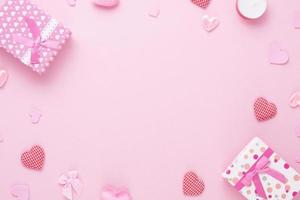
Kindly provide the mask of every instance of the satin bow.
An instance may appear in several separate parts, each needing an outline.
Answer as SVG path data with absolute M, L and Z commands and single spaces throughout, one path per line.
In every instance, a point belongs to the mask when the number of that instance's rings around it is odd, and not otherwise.
M 42 47 L 47 48 L 58 50 L 59 48 L 60 43 L 58 41 L 52 40 L 42 40 L 41 33 L 40 29 L 39 28 L 34 20 L 28 17 L 25 17 L 24 19 L 26 23 L 27 24 L 31 34 L 32 34 L 32 38 L 29 38 L 18 35 L 13 35 L 14 41 L 24 45 L 31 48 L 31 58 L 30 63 L 33 64 L 37 64 L 41 62 L 39 60 L 40 56 L 40 50 Z
M 78 172 L 74 170 L 75 171 L 70 171 L 66 173 L 68 174 L 64 174 L 60 176 L 58 183 L 63 186 L 63 188 L 62 192 L 65 197 L 70 200 L 73 200 L 73 190 L 77 193 L 79 193 L 82 186 L 82 185 L 78 177 Z
M 246 186 L 250 186 L 253 181 L 256 191 L 257 195 L 263 198 L 267 199 L 267 196 L 265 192 L 259 176 L 259 174 L 260 174 L 264 173 L 269 175 L 281 182 L 285 184 L 287 180 L 285 176 L 279 172 L 269 167 L 270 163 L 269 159 L 267 157 L 263 156 L 256 164 L 254 168 L 245 174 L 244 178 L 242 179 L 241 183 Z

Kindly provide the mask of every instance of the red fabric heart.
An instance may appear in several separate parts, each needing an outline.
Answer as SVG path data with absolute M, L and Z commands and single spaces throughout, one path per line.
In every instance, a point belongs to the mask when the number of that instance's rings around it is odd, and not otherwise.
M 207 8 L 209 4 L 210 0 L 191 0 L 192 2 L 193 3 L 198 6 L 202 8 Z
M 40 170 L 43 168 L 45 159 L 45 154 L 44 150 L 41 146 L 35 145 L 29 151 L 25 152 L 21 155 L 21 161 L 24 166 L 24 167 L 35 170 Z
M 270 119 L 274 117 L 277 113 L 277 108 L 275 104 L 270 102 L 264 98 L 262 97 L 258 97 L 260 98 L 257 98 L 254 104 L 254 110 L 256 118 L 259 121 L 265 121 Z
M 198 177 L 196 173 L 190 171 L 185 174 L 183 182 L 183 191 L 184 195 L 189 196 L 197 196 L 201 194 L 204 191 L 205 187 L 203 180 Z

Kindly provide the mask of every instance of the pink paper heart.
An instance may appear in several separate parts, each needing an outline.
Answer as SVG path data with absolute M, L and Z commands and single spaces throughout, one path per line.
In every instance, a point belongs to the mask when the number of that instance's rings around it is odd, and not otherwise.
M 298 12 L 295 12 L 294 17 L 294 27 L 298 29 L 299 27 L 300 29 L 300 11 L 296 11 Z
M 4 70 L 0 70 L 0 88 L 4 86 L 6 83 L 8 79 L 8 73 Z
M 103 188 L 101 196 L 101 200 L 131 200 L 131 196 L 128 191 L 127 189 L 116 188 L 111 186 L 106 186 L 108 187 Z
M 269 51 L 269 61 L 271 64 L 282 65 L 287 63 L 289 59 L 289 57 L 288 53 L 284 50 L 281 49 L 279 44 L 276 42 L 274 42 L 270 44 Z
M 11 190 L 11 194 L 18 200 L 29 200 L 29 186 L 25 184 L 16 184 L 12 186 Z
M 289 101 L 289 105 L 293 108 L 297 108 L 296 107 L 300 106 L 300 92 L 296 92 L 292 94 Z
M 107 8 L 111 8 L 117 6 L 119 4 L 119 0 L 92 0 L 93 3 L 98 6 Z
M 206 16 L 203 16 L 202 21 L 203 28 L 208 32 L 210 32 L 216 28 L 219 24 L 219 20 L 215 17 L 209 17 L 208 15 L 204 15 Z
M 159 16 L 160 12 L 161 11 L 157 8 L 153 8 L 148 12 L 150 13 L 148 13 L 150 17 L 157 18 Z

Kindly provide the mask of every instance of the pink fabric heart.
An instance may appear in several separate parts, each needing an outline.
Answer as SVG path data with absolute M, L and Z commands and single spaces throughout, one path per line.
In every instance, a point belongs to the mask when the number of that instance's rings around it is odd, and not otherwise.
M 12 186 L 11 190 L 11 194 L 15 197 L 16 197 L 17 200 L 29 200 L 29 186 L 25 184 L 16 184 Z
M 292 94 L 289 101 L 289 105 L 293 108 L 297 108 L 296 107 L 300 106 L 300 92 L 296 92 Z
M 219 24 L 219 20 L 215 17 L 209 17 L 208 15 L 204 15 L 202 19 L 202 24 L 204 29 L 208 32 L 210 32 L 216 28 Z
M 270 44 L 269 51 L 269 61 L 271 64 L 282 65 L 287 63 L 289 59 L 289 57 L 288 53 L 284 50 L 281 49 L 279 44 L 276 42 L 274 42 Z
M 93 3 L 98 6 L 107 8 L 111 8 L 117 6 L 119 4 L 119 0 L 92 0 Z
M 111 186 L 107 186 L 103 188 L 101 195 L 101 200 L 130 200 L 132 199 L 130 194 L 128 190 L 126 189 L 118 188 Z
M 4 70 L 0 70 L 0 88 L 2 88 L 6 83 L 8 79 L 8 73 Z

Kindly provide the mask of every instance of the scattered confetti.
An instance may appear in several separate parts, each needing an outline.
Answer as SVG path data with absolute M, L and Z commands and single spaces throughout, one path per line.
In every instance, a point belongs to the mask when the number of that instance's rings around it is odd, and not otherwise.
M 70 200 L 73 200 L 74 192 L 77 194 L 81 191 L 82 185 L 82 184 L 78 177 L 78 171 L 74 170 L 68 172 L 67 173 L 60 176 L 58 183 L 63 186 L 62 192 L 63 196 Z
M 8 79 L 8 73 L 4 70 L 0 70 L 0 88 L 4 87 L 4 86 L 6 83 Z
M 123 188 L 117 188 L 113 186 L 108 186 L 104 187 L 101 193 L 101 200 L 130 200 L 132 199 L 130 194 L 128 190 L 129 189 Z
M 18 200 L 29 200 L 29 185 L 25 184 L 16 184 L 11 187 L 11 195 L 15 197 Z
M 285 50 L 281 49 L 279 44 L 276 42 L 274 42 L 270 44 L 269 49 L 269 62 L 272 64 L 278 65 L 282 65 L 287 63 L 289 59 L 289 55 L 288 54 Z
M 203 27 L 207 32 L 211 32 L 213 30 L 218 27 L 219 23 L 219 20 L 215 17 L 209 17 L 208 15 L 204 15 L 202 18 L 202 23 Z
M 289 103 L 290 107 L 295 108 L 299 106 L 300 106 L 300 92 L 294 92 L 291 96 L 289 100 Z
M 277 108 L 275 104 L 270 102 L 264 98 L 262 97 L 258 97 L 260 98 L 257 98 L 254 104 L 254 110 L 256 118 L 259 121 L 265 121 L 271 119 L 275 117 L 277 113 Z
M 21 161 L 24 167 L 35 170 L 40 170 L 43 168 L 45 159 L 45 154 L 44 150 L 41 146 L 37 145 L 34 145 L 30 150 L 23 153 L 22 153 L 21 157 Z
M 66 0 L 69 6 L 74 7 L 76 6 L 77 0 Z
M 119 3 L 119 0 L 92 0 L 93 3 L 98 6 L 108 8 L 116 7 Z
M 157 18 L 160 14 L 160 10 L 157 8 L 153 8 L 148 12 L 150 13 L 148 13 L 150 17 Z
M 29 116 L 31 120 L 32 123 L 35 124 L 39 123 L 40 119 L 41 119 L 42 115 L 41 111 L 35 108 L 33 108 L 30 112 Z
M 193 3 L 198 6 L 202 8 L 207 8 L 210 2 L 210 0 L 191 0 L 192 2 Z
M 200 179 L 196 173 L 191 171 L 189 171 L 184 175 L 183 184 L 183 191 L 184 195 L 189 196 L 198 196 L 203 193 L 204 189 L 205 189 L 205 185 L 202 179 Z

